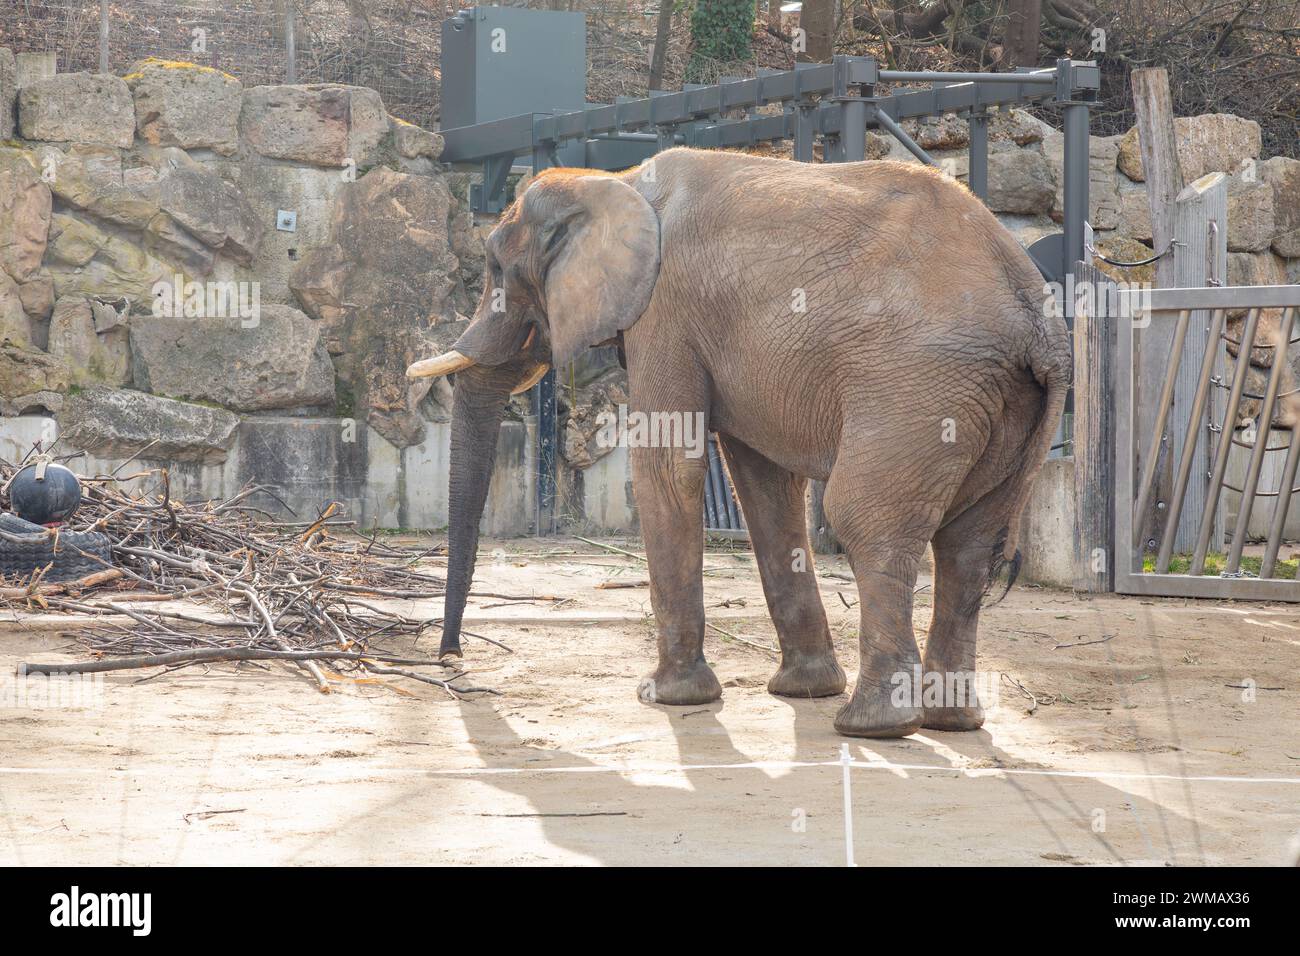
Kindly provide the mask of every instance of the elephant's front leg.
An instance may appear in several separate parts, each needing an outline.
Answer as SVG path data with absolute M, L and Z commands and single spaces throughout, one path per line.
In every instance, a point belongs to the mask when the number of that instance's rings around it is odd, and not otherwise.
M 641 684 L 637 694 L 646 702 L 679 705 L 695 705 L 715 701 L 721 697 L 721 686 L 703 656 L 704 615 L 702 575 L 704 485 L 707 473 L 707 457 L 692 455 L 692 450 L 680 447 L 635 447 L 630 450 L 634 487 L 649 566 L 651 599 L 658 631 L 658 666 Z
M 818 588 L 805 515 L 806 480 L 782 468 L 732 436 L 719 435 L 730 474 L 740 500 L 759 570 L 769 611 L 775 625 L 782 655 L 781 665 L 768 684 L 768 691 L 776 695 L 806 698 L 840 694 L 846 686 L 846 676 L 836 660 L 825 611 Z

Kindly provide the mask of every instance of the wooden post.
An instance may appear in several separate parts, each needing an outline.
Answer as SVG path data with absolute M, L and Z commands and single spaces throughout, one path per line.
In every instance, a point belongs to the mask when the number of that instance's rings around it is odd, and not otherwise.
M 1113 386 L 1115 346 L 1114 309 L 1106 307 L 1111 280 L 1090 263 L 1079 262 L 1075 270 L 1075 283 L 1086 284 L 1092 295 L 1082 299 L 1074 314 L 1074 390 L 1073 437 L 1075 526 L 1074 547 L 1074 589 L 1091 593 L 1113 592 L 1116 548 L 1128 546 L 1114 539 L 1115 468 Z
M 110 73 L 109 38 L 110 34 L 109 23 L 108 0 L 100 0 L 99 9 L 99 73 L 104 74 Z
M 1221 173 L 1212 173 L 1186 186 L 1176 197 L 1174 235 L 1177 242 L 1172 257 L 1173 287 L 1191 288 L 1208 286 L 1212 279 L 1221 283 L 1226 273 L 1227 242 L 1226 177 Z M 1210 312 L 1198 311 L 1191 314 L 1183 355 L 1176 381 L 1169 428 L 1169 462 L 1179 462 L 1206 347 L 1221 352 L 1216 372 L 1223 379 L 1227 371 L 1221 343 L 1208 341 Z M 1208 493 L 1213 441 L 1207 425 L 1221 417 L 1223 392 L 1214 388 L 1201 425 L 1190 480 L 1181 509 L 1174 547 L 1175 553 L 1190 552 L 1194 548 Z M 1222 546 L 1222 523 L 1217 521 L 1210 545 L 1216 551 Z M 1220 416 L 1213 416 L 1217 405 Z
M 1131 84 L 1153 232 L 1153 249 L 1158 254 L 1169 248 L 1175 237 L 1176 200 L 1184 185 L 1177 153 L 1172 104 L 1167 72 L 1162 68 L 1132 70 Z M 1136 466 L 1140 474 L 1158 412 L 1156 408 L 1172 345 L 1174 323 L 1156 315 L 1147 328 L 1137 330 L 1135 396 L 1138 454 Z M 1133 516 L 1143 530 L 1144 541 L 1152 541 L 1161 525 L 1172 483 L 1168 435 L 1179 432 L 1177 415 L 1170 415 L 1170 425 L 1154 453 L 1158 456 L 1151 502 L 1146 514 Z M 1156 287 L 1175 287 L 1175 265 L 1173 255 L 1166 255 L 1156 263 Z
M 292 85 L 297 83 L 296 56 L 296 10 L 295 5 L 292 0 L 285 4 L 284 23 L 286 65 L 285 76 L 285 84 Z

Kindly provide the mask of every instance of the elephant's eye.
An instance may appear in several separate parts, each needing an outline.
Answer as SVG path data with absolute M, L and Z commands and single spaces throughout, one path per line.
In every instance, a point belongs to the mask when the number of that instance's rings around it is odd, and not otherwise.
M 568 222 L 564 221 L 555 226 L 547 240 L 544 251 L 544 256 L 548 258 L 553 254 L 566 237 L 568 232 Z

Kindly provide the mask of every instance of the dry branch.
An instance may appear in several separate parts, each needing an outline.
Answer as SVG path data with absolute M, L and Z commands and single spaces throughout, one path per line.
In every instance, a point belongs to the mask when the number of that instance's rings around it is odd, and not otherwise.
M 394 675 L 438 686 L 452 694 L 487 693 L 489 689 L 452 686 L 461 674 L 432 677 L 408 668 L 445 665 L 438 661 L 396 657 L 372 647 L 373 642 L 393 638 L 418 639 L 426 627 L 440 625 L 440 619 L 408 616 L 362 600 L 363 596 L 407 599 L 439 597 L 445 593 L 444 577 L 411 567 L 437 550 L 335 536 L 340 505 L 329 502 L 314 519 L 292 524 L 260 520 L 259 496 L 275 500 L 274 489 L 250 485 L 224 502 L 190 503 L 171 497 L 168 471 L 154 468 L 121 478 L 99 475 L 83 480 L 83 505 L 67 530 L 95 530 L 113 541 L 113 565 L 74 582 L 42 583 L 43 568 L 22 581 L 0 581 L 0 605 L 90 616 L 66 631 L 98 659 L 80 663 L 24 665 L 29 673 L 110 670 L 244 660 L 286 660 L 302 666 L 323 693 L 341 676 Z M 0 461 L 0 485 L 5 485 L 17 469 Z M 180 599 L 198 606 L 192 609 L 156 606 Z M 49 532 L 55 548 L 71 547 L 54 533 Z M 85 598 L 91 588 L 99 588 L 93 601 Z

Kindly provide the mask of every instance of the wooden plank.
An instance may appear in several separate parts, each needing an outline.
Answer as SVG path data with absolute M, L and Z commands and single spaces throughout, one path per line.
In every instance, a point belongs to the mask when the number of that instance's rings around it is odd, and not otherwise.
M 1220 281 L 1226 274 L 1227 245 L 1226 176 L 1215 173 L 1187 185 L 1176 199 L 1174 231 L 1177 243 L 1173 257 L 1173 286 L 1183 288 L 1206 286 L 1212 277 Z M 1220 342 L 1207 342 L 1211 311 L 1201 310 L 1192 312 L 1182 360 L 1176 380 L 1169 432 L 1169 462 L 1179 462 L 1206 348 L 1214 348 L 1221 354 L 1215 373 L 1223 378 L 1227 369 Z M 1174 546 L 1174 553 L 1186 553 L 1193 549 L 1206 504 L 1213 443 L 1208 427 L 1216 408 L 1221 419 L 1223 395 L 1221 389 L 1213 389 L 1202 420 L 1190 480 L 1181 511 Z M 1215 551 L 1222 547 L 1222 525 L 1220 520 L 1210 545 Z
M 1115 349 L 1115 328 L 1110 308 L 1087 308 L 1088 303 L 1106 303 L 1106 291 L 1113 283 L 1095 266 L 1081 262 L 1075 267 L 1076 285 L 1085 284 L 1093 293 L 1074 314 L 1074 398 L 1073 431 L 1075 521 L 1074 552 L 1074 585 L 1077 590 L 1090 593 L 1113 592 L 1117 541 L 1114 530 L 1115 458 L 1113 385 Z
M 1177 153 L 1172 103 L 1167 72 L 1162 68 L 1132 70 L 1131 84 L 1153 232 L 1153 249 L 1158 253 L 1167 249 L 1175 236 L 1176 200 L 1184 185 Z M 1135 357 L 1137 371 L 1135 399 L 1139 474 L 1144 466 L 1143 456 L 1154 453 L 1158 458 L 1153 495 L 1146 514 L 1134 517 L 1142 524 L 1144 541 L 1154 541 L 1173 482 L 1167 440 L 1159 441 L 1154 449 L 1148 448 L 1157 416 L 1157 402 L 1170 354 L 1174 323 L 1156 319 L 1147 327 L 1138 331 Z M 1174 257 L 1167 255 L 1156 263 L 1156 286 L 1163 288 L 1175 287 Z M 1181 432 L 1186 420 L 1172 414 L 1165 436 Z

